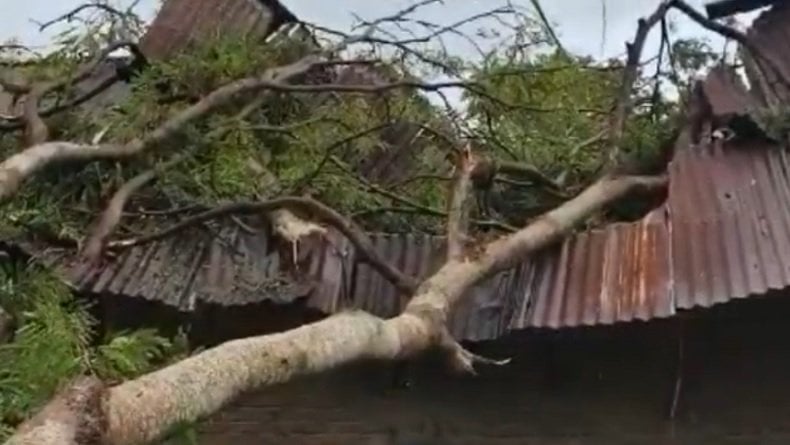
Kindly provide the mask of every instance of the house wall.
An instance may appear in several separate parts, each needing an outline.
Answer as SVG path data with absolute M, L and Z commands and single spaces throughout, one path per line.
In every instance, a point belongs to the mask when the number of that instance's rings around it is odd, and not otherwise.
M 245 396 L 199 426 L 201 445 L 292 444 L 386 444 L 391 443 L 504 444 L 786 444 L 790 438 L 790 346 L 790 298 L 774 298 L 723 305 L 705 312 L 664 321 L 571 331 L 529 333 L 486 345 L 476 345 L 477 350 L 497 357 L 514 356 L 511 366 L 484 369 L 477 378 L 452 376 L 442 363 L 430 358 L 411 364 L 407 372 L 389 364 L 359 364 L 324 375 L 306 378 Z M 682 388 L 675 421 L 667 419 L 675 389 L 679 339 L 683 337 Z M 393 442 L 389 438 L 393 430 L 413 438 L 421 435 L 426 442 Z M 406 375 L 412 386 L 399 385 Z

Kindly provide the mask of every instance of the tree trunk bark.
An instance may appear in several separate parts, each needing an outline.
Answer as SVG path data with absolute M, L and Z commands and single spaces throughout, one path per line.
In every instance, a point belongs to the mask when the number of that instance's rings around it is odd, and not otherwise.
M 0 345 L 1 345 L 10 341 L 13 335 L 14 321 L 10 314 L 0 305 Z

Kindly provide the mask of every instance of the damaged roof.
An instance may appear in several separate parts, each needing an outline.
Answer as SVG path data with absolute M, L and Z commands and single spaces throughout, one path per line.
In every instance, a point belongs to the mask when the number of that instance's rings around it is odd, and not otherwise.
M 688 130 L 680 134 L 668 170 L 670 184 L 666 202 L 637 222 L 616 224 L 575 234 L 476 286 L 451 315 L 450 328 L 457 338 L 469 340 L 493 339 L 513 330 L 532 328 L 565 328 L 668 317 L 685 310 L 758 295 L 790 286 L 790 170 L 785 146 L 751 134 L 729 140 L 708 140 L 692 145 Z M 328 314 L 346 308 L 361 308 L 383 317 L 396 315 L 408 299 L 369 266 L 358 261 L 355 249 L 346 239 L 332 231 L 327 239 L 305 245 L 299 273 L 295 278 L 267 229 L 252 233 L 230 225 L 214 237 L 201 237 L 189 232 L 161 242 L 129 249 L 108 263 L 98 274 L 87 275 L 68 255 L 50 250 L 39 255 L 60 270 L 78 291 L 152 299 L 189 312 L 197 302 L 236 306 L 266 301 L 287 304 L 298 302 Z M 748 90 L 731 71 L 717 67 L 705 79 L 702 90 L 716 118 L 749 119 L 756 108 L 766 104 L 766 97 L 778 97 L 776 82 L 750 76 Z M 369 234 L 374 247 L 384 259 L 410 275 L 424 277 L 436 270 L 444 259 L 444 237 L 414 234 Z M 784 41 L 766 38 L 786 32 L 789 8 L 784 4 L 762 15 L 749 35 L 780 65 L 790 67 L 790 54 L 781 47 Z
M 231 32 L 247 37 L 251 36 L 259 38 L 263 41 L 284 24 L 296 22 L 298 18 L 277 0 L 165 0 L 156 16 L 139 42 L 140 49 L 147 58 L 154 60 L 160 60 L 186 48 L 200 38 Z M 85 101 L 89 109 L 95 109 L 114 104 L 127 95 L 129 91 L 128 85 L 122 82 L 116 82 L 107 89 L 97 90 L 101 83 L 110 81 L 119 65 L 125 65 L 121 57 L 114 60 L 107 60 L 100 64 L 91 76 L 74 86 L 76 96 L 81 96 L 94 90 L 99 91 Z M 0 114 L 12 116 L 21 115 L 21 105 L 13 103 L 13 95 L 6 92 L 0 87 Z

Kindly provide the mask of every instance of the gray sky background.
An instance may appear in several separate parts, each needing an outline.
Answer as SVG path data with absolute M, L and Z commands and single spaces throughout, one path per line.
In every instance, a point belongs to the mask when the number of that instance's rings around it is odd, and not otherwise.
M 617 55 L 623 53 L 623 42 L 634 35 L 637 19 L 650 13 L 659 0 L 544 0 L 543 4 L 547 14 L 556 27 L 562 41 L 569 50 L 598 57 Z M 0 41 L 13 37 L 19 38 L 22 42 L 36 46 L 45 44 L 54 31 L 42 35 L 30 19 L 42 21 L 53 18 L 82 3 L 82 0 L 0 0 Z M 411 1 L 336 0 L 329 2 L 322 0 L 280 0 L 300 18 L 329 27 L 347 30 L 353 21 L 353 12 L 365 18 L 375 18 L 398 10 Z M 445 0 L 445 6 L 437 5 L 421 9 L 417 17 L 430 21 L 447 24 L 500 5 L 496 0 Z M 678 37 L 706 36 L 716 43 L 722 40 L 674 12 L 678 27 Z M 160 0 L 141 0 L 136 10 L 143 18 L 151 18 Z M 606 5 L 606 35 L 603 41 L 602 3 Z M 658 41 L 654 35 L 646 49 L 656 49 Z M 692 5 L 701 9 L 705 0 L 689 0 Z M 516 0 L 515 5 L 529 7 L 529 0 Z M 744 23 L 748 23 L 754 14 L 738 16 Z M 119 5 L 130 4 L 129 0 L 118 0 Z
M 598 58 L 620 56 L 624 54 L 624 42 L 633 38 L 638 18 L 651 14 L 659 0 L 543 0 L 544 9 L 566 49 L 574 53 L 588 55 Z M 59 28 L 55 27 L 42 34 L 31 20 L 45 21 L 60 15 L 83 2 L 83 0 L 0 0 L 0 42 L 16 37 L 22 43 L 37 47 L 44 46 Z M 355 21 L 353 13 L 369 20 L 396 12 L 414 0 L 390 0 L 386 1 L 362 0 L 280 0 L 301 19 L 335 29 L 347 31 Z M 419 10 L 415 17 L 431 22 L 447 25 L 503 4 L 495 0 L 445 0 L 444 5 L 433 5 Z M 724 41 L 715 34 L 708 32 L 675 11 L 669 18 L 677 24 L 674 38 L 689 37 L 704 37 L 709 39 L 714 49 L 721 49 Z M 449 38 L 446 42 L 452 54 L 473 57 L 476 53 L 471 45 L 460 39 Z M 145 19 L 150 20 L 161 0 L 141 0 L 135 11 Z M 658 51 L 659 33 L 654 29 L 646 43 L 644 57 L 652 56 Z M 737 16 L 744 28 L 752 21 L 756 13 Z M 530 0 L 512 0 L 519 7 L 529 8 Z M 707 0 L 689 0 L 690 4 L 701 9 Z M 116 0 L 118 5 L 129 5 L 131 0 Z M 605 26 L 603 21 L 605 4 Z M 475 29 L 466 27 L 467 32 Z

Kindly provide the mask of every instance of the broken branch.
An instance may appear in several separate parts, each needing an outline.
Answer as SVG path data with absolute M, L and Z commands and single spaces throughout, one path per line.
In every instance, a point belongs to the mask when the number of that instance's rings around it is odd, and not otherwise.
M 447 229 L 448 244 L 447 249 L 447 261 L 458 261 L 462 260 L 468 234 L 469 204 L 472 188 L 471 175 L 475 168 L 476 164 L 470 145 L 468 143 L 460 152 L 457 157 L 455 169 L 455 181 L 450 191 Z

